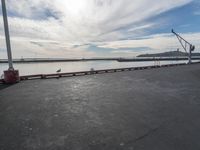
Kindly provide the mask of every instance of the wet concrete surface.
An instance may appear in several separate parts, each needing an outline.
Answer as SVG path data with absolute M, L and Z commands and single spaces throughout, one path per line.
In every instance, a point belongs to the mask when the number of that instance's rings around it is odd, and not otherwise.
M 136 71 L 77 77 L 43 80 L 25 81 L 15 85 L 0 90 L 0 149 L 3 150 L 200 150 L 200 144 L 200 64 L 194 65 Z

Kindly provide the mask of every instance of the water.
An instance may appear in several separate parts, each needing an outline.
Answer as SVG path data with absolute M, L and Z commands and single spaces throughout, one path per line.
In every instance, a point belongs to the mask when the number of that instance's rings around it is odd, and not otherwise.
M 144 66 L 157 65 L 170 64 L 181 63 L 185 63 L 188 61 L 170 61 L 152 62 L 127 62 L 107 61 L 87 61 L 83 62 L 64 62 L 44 63 L 22 63 L 14 64 L 14 68 L 20 71 L 20 75 L 45 74 L 56 73 L 56 71 L 61 68 L 63 73 L 71 72 L 84 71 L 88 71 L 92 68 L 96 69 L 94 70 L 105 69 L 121 68 L 132 67 Z M 8 64 L 2 63 L 4 64 L 0 64 L 0 75 L 2 75 L 4 70 L 7 70 L 8 68 Z

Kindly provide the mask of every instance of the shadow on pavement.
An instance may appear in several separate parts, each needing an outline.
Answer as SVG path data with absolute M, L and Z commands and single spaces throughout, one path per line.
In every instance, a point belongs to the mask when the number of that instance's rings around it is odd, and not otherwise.
M 0 90 L 6 89 L 7 88 L 13 85 L 4 84 L 0 84 Z

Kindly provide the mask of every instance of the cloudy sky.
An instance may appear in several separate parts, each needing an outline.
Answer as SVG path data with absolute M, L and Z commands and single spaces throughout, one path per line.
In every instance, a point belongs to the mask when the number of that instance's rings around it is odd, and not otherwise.
M 174 35 L 170 33 L 171 29 L 173 28 L 189 41 L 196 45 L 196 51 L 200 52 L 200 0 L 7 0 L 8 15 L 13 55 L 14 58 L 29 57 L 77 58 L 104 57 L 132 57 L 140 54 L 161 52 L 175 50 L 181 47 Z M 0 11 L 0 58 L 6 58 L 7 56 L 5 46 L 4 32 L 2 14 Z

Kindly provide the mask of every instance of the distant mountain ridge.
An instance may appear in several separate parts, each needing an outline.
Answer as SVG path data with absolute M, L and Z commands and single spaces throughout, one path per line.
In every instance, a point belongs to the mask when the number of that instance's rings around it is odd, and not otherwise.
M 143 54 L 136 56 L 139 57 L 178 57 L 183 56 L 187 56 L 189 55 L 185 52 L 177 51 L 171 51 L 162 53 L 148 54 Z M 192 56 L 200 56 L 200 53 L 192 53 Z

